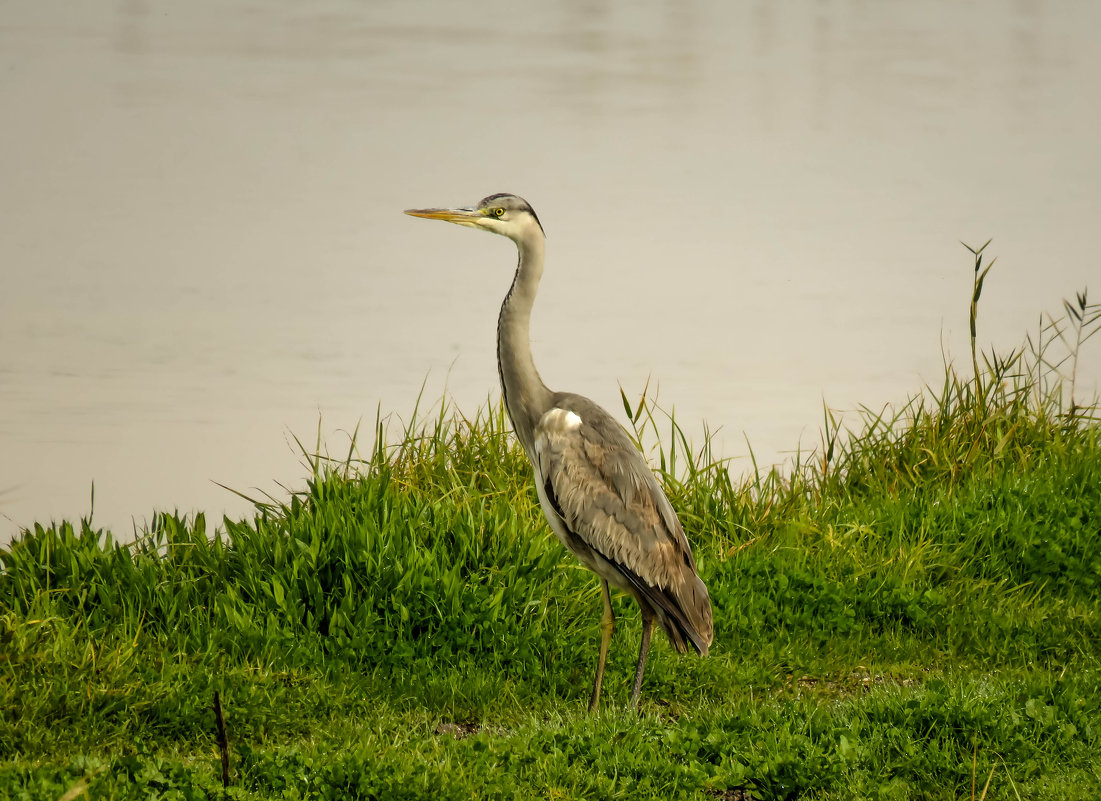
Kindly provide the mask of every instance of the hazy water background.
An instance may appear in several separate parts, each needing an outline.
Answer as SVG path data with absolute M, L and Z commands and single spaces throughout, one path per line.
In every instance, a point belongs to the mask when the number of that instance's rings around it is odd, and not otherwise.
M 958 241 L 990 245 L 997 257 L 979 318 L 981 344 L 1016 345 L 1059 300 L 1101 277 L 1097 254 L 1101 202 L 1100 3 L 1063 0 L 773 3 L 696 0 L 481 4 L 448 2 L 198 2 L 1 0 L 0 16 L 0 538 L 34 522 L 86 514 L 94 480 L 96 521 L 125 534 L 159 508 L 241 515 L 248 505 L 212 483 L 277 492 L 305 475 L 288 434 L 313 442 L 319 421 L 331 450 L 342 451 L 357 420 L 373 423 L 376 408 L 407 417 L 426 377 L 426 400 L 448 391 L 466 412 L 498 393 L 494 354 L 495 317 L 515 262 L 511 242 L 401 215 L 405 207 L 470 204 L 497 190 L 522 194 L 536 207 L 548 232 L 548 268 L 532 326 L 536 360 L 548 385 L 589 395 L 618 413 L 618 383 L 635 394 L 650 376 L 689 429 L 720 428 L 721 451 L 745 467 L 746 438 L 764 462 L 816 443 L 823 399 L 841 410 L 899 400 L 940 375 L 941 347 L 966 362 L 969 256 Z M 1101 359 L 1096 342 L 1083 365 L 1085 389 L 1096 391 Z

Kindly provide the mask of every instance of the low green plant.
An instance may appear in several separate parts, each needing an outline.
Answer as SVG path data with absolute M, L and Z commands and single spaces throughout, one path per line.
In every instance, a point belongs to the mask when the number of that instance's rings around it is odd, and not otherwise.
M 891 409 L 862 411 L 851 424 L 827 409 L 821 447 L 789 467 L 735 476 L 707 435 L 697 447 L 646 388 L 635 401 L 622 392 L 624 410 L 689 533 L 715 608 L 716 645 L 707 660 L 679 657 L 663 642 L 654 644 L 639 713 L 623 711 L 638 632 L 637 613 L 626 599 L 615 600 L 622 625 L 609 658 L 606 710 L 590 717 L 584 710 L 598 639 L 599 591 L 590 573 L 566 558 L 542 520 L 525 455 L 512 438 L 500 403 L 466 417 L 445 403 L 393 431 L 378 417 L 366 456 L 355 435 L 341 458 L 303 447 L 310 471 L 304 489 L 285 500 L 257 499 L 255 515 L 210 529 L 204 517 L 160 513 L 136 542 L 119 542 L 86 519 L 30 528 L 0 553 L 0 798 L 645 798 L 758 799 L 1093 798 L 1101 779 L 1101 611 L 1101 436 L 1096 403 L 1083 402 L 1076 386 L 1079 351 L 1101 325 L 1101 310 L 1082 291 L 1020 348 L 1003 354 L 977 350 L 976 312 L 985 278 L 984 247 L 975 249 L 970 374 L 961 376 L 946 359 L 943 382 Z M 223 788 L 212 702 L 218 692 L 229 736 L 230 784 Z

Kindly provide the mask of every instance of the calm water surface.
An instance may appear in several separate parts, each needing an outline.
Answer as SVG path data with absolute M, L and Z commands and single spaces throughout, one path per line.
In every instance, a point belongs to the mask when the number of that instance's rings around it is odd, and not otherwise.
M 428 400 L 449 392 L 467 412 L 498 393 L 494 354 L 495 317 L 515 262 L 511 242 L 401 215 L 407 206 L 466 205 L 498 190 L 523 194 L 537 209 L 548 232 L 548 268 L 533 323 L 535 358 L 548 385 L 583 393 L 618 411 L 618 384 L 635 394 L 650 377 L 692 432 L 706 419 L 737 468 L 748 469 L 746 440 L 766 463 L 816 443 L 822 400 L 841 410 L 899 400 L 939 376 L 942 350 L 964 359 L 970 258 L 959 242 L 990 245 L 997 259 L 979 319 L 983 345 L 1013 346 L 1067 295 L 1101 278 L 1097 254 L 1101 167 L 1098 144 L 1101 4 L 1061 0 L 777 3 L 716 0 L 577 2 L 480 7 L 448 2 L 182 3 L 8 0 L 0 4 L 0 272 L 0 538 L 38 521 L 86 515 L 94 481 L 96 522 L 126 534 L 160 508 L 242 515 L 248 504 L 214 484 L 279 495 L 305 475 L 290 434 L 344 449 L 347 431 L 381 411 L 407 417 L 425 380 Z M 1101 360 L 1096 345 L 1083 365 L 1085 389 L 1096 391 Z

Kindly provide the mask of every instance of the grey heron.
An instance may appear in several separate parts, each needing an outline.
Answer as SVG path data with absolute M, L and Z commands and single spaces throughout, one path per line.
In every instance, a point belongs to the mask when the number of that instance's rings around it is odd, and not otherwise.
M 544 268 L 545 234 L 531 205 L 512 194 L 493 194 L 472 207 L 405 210 L 411 216 L 442 220 L 506 236 L 514 242 L 520 256 L 512 283 L 500 310 L 497 334 L 498 367 L 505 405 L 516 435 L 531 462 L 542 511 L 557 538 L 584 566 L 599 576 L 603 599 L 602 638 L 589 709 L 597 710 L 608 651 L 615 624 L 609 588 L 613 587 L 633 596 L 641 609 L 642 635 L 630 703 L 636 708 L 655 620 L 678 652 L 685 653 L 689 646 L 705 657 L 713 638 L 712 611 L 708 591 L 698 575 L 691 548 L 675 512 L 645 460 L 625 429 L 599 405 L 580 395 L 549 390 L 534 366 L 529 337 L 531 311 Z

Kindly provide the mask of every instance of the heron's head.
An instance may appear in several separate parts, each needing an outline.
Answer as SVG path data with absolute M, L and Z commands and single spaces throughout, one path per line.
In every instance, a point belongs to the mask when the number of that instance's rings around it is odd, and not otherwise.
M 427 209 L 411 209 L 404 211 L 408 215 L 430 219 L 437 219 L 484 230 L 505 236 L 518 243 L 535 235 L 541 236 L 545 235 L 535 212 L 527 201 L 515 195 L 504 193 L 487 196 L 474 207 Z

